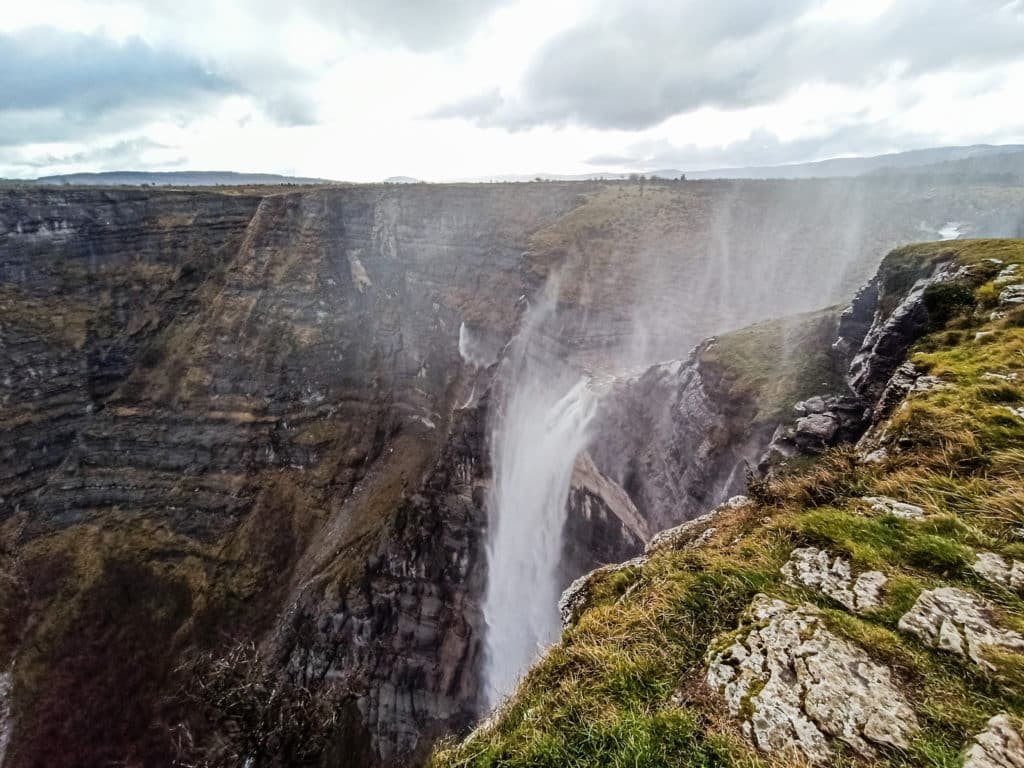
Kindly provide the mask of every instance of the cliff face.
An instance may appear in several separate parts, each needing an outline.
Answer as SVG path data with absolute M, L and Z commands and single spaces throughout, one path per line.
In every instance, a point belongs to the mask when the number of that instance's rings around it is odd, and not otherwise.
M 852 279 L 872 271 L 874 239 L 909 239 L 921 216 L 952 218 L 971 196 L 882 190 L 878 196 L 815 184 L 786 187 L 704 184 L 640 189 L 630 185 L 533 184 L 525 185 L 326 189 L 277 194 L 72 190 L 5 190 L 0 209 L 0 671 L 10 669 L 5 767 L 34 765 L 163 764 L 170 760 L 168 730 L 184 718 L 176 667 L 191 653 L 249 639 L 262 644 L 276 667 L 341 697 L 336 749 L 375 762 L 406 764 L 423 756 L 436 736 L 469 723 L 477 708 L 488 425 L 492 359 L 516 330 L 523 295 L 558 273 L 563 322 L 551 342 L 570 363 L 618 373 L 625 347 L 646 363 L 668 350 L 677 358 L 703 335 L 794 309 L 765 290 L 743 304 L 728 279 L 715 280 L 707 245 L 736 230 L 728 262 L 733 276 L 753 264 L 784 286 L 803 280 L 809 306 L 835 303 Z M 649 531 L 684 519 L 734 484 L 739 459 L 748 457 L 775 420 L 759 409 L 769 384 L 723 367 L 711 347 L 665 376 L 651 371 L 608 400 L 588 463 L 576 472 L 564 577 L 637 550 Z M 867 200 L 879 223 L 869 239 L 814 230 L 816 217 L 838 215 L 853 194 Z M 639 295 L 656 283 L 661 323 L 638 322 L 633 311 Z M 656 466 L 662 453 L 686 459 L 668 471 Z M 654 447 L 645 449 L 639 423 L 650 423 Z M 686 420 L 689 410 L 708 416 L 699 428 Z M 775 201 L 755 215 L 749 199 Z M 807 272 L 827 252 L 832 266 Z
M 1024 240 L 982 240 L 908 247 L 888 254 L 875 280 L 840 323 L 839 352 L 857 350 L 849 374 L 870 430 L 855 444 L 822 447 L 750 486 L 750 496 L 739 496 L 653 538 L 642 556 L 594 571 L 573 584 L 560 601 L 565 631 L 502 709 L 459 744 L 446 744 L 434 753 L 431 765 L 559 766 L 564 765 L 914 765 L 1011 766 L 1024 757 L 1024 715 L 1020 701 L 1024 622 L 1020 519 L 1022 414 L 1021 365 Z M 826 416 L 812 397 L 799 412 Z
M 155 695 L 170 685 L 176 650 L 216 643 L 222 633 L 256 637 L 271 627 L 284 599 L 328 583 L 348 599 L 374 581 L 378 558 L 400 578 L 418 568 L 403 546 L 460 514 L 453 504 L 424 517 L 415 500 L 425 482 L 444 485 L 433 470 L 449 440 L 455 398 L 464 398 L 458 342 L 460 322 L 510 330 L 521 283 L 516 260 L 531 230 L 560 209 L 565 197 L 539 187 L 511 209 L 496 195 L 407 196 L 401 207 L 375 189 L 269 196 L 259 201 L 213 195 L 209 217 L 221 219 L 220 205 L 244 209 L 235 232 L 195 244 L 202 232 L 186 226 L 187 241 L 152 236 L 152 259 L 133 233 L 108 233 L 94 247 L 86 226 L 66 223 L 111 215 L 59 198 L 49 216 L 69 232 L 65 252 L 49 254 L 62 271 L 77 267 L 70 254 L 88 254 L 82 301 L 91 310 L 97 296 L 110 297 L 112 315 L 123 324 L 109 332 L 119 346 L 89 346 L 90 315 L 81 349 L 54 346 L 87 383 L 90 359 L 116 360 L 99 374 L 106 386 L 61 401 L 62 442 L 32 424 L 26 433 L 47 460 L 27 467 L 18 442 L 7 451 L 3 469 L 15 477 L 52 470 L 3 501 L 23 610 L 11 616 L 11 646 L 19 648 L 13 693 L 16 729 L 7 762 L 16 766 L 78 753 L 81 765 L 92 765 L 127 749 L 160 750 Z M 28 214 L 19 210 L 5 226 L 19 307 L 51 293 L 77 298 L 59 282 L 46 283 L 47 267 L 25 246 Z M 119 727 L 120 739 L 103 730 L 104 717 L 116 718 L 125 694 L 125 671 L 109 665 L 168 643 L 172 652 L 138 665 L 138 718 Z M 402 707 L 387 703 L 387 659 L 373 658 L 356 676 L 381 672 L 372 699 L 382 690 L 381 720 L 397 734 L 404 729 Z M 165 276 L 135 289 L 160 293 L 164 301 L 131 303 L 121 293 L 142 280 L 130 270 L 149 270 L 153 261 Z M 478 515 L 452 547 L 467 573 L 476 561 L 469 540 L 482 523 Z M 96 708 L 64 713 L 70 692 L 83 683 L 76 671 L 100 665 L 78 696 Z M 370 611 L 374 641 L 386 634 L 388 610 Z M 36 409 L 39 394 L 15 379 L 13 406 L 19 393 Z M 182 266 L 189 248 L 216 255 L 206 263 Z M 13 364 L 21 360 L 17 326 L 5 340 Z M 102 615 L 127 603 L 141 614 L 133 620 Z M 329 597 L 316 593 L 318 617 L 333 612 Z M 374 595 L 389 605 L 397 616 L 401 595 Z M 402 696 L 422 687 L 401 677 Z M 473 589 L 473 579 L 462 572 L 458 589 Z M 374 724 L 379 718 L 375 702 L 365 716 Z M 172 205 L 158 214 L 169 222 L 176 212 Z M 177 281 L 194 274 L 190 293 Z M 412 589 L 415 603 L 432 599 Z M 127 255 L 142 248 L 138 266 Z

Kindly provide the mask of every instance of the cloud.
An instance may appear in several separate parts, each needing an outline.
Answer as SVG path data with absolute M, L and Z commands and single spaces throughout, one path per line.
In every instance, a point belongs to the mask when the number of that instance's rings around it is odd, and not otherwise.
M 358 28 L 370 35 L 382 38 L 386 41 L 398 42 L 415 51 L 428 51 L 446 47 L 467 38 L 476 26 L 501 6 L 508 4 L 508 0 L 434 0 L 427 2 L 420 0 L 349 0 L 340 3 L 335 0 L 313 0 L 298 3 L 298 7 L 332 23 L 343 29 Z M 270 5 L 275 12 L 280 5 L 276 0 Z
M 161 115 L 178 108 L 192 112 L 215 100 L 240 91 L 240 86 L 206 69 L 200 61 L 173 51 L 156 48 L 137 37 L 118 42 L 100 35 L 67 32 L 49 28 L 36 28 L 0 37 L 0 145 L 49 142 L 80 138 L 112 130 L 120 130 L 148 114 Z
M 0 93 L 4 94 L 0 107 L 6 110 L 37 110 L 53 108 L 84 113 L 95 113 L 119 108 L 126 105 L 183 103 L 200 94 L 224 94 L 237 90 L 237 86 L 205 69 L 199 61 L 169 50 L 156 49 L 138 37 L 117 42 L 101 36 L 65 32 L 50 28 L 36 28 L 12 35 L 0 35 Z
M 398 44 L 416 52 L 434 51 L 465 41 L 478 26 L 500 7 L 510 4 L 513 0 L 295 0 L 286 4 L 275 0 L 220 0 L 217 10 L 226 13 L 228 18 L 242 19 L 249 28 L 275 28 L 297 18 L 309 20 L 318 26 L 338 33 L 353 34 L 386 45 Z M 175 27 L 189 27 L 208 17 L 210 8 L 208 0 L 149 0 L 146 5 L 147 13 Z M 116 6 L 113 0 L 99 0 L 112 8 Z
M 663 139 L 635 143 L 622 155 L 596 155 L 586 160 L 586 164 L 611 170 L 650 171 L 678 170 L 684 172 L 745 167 L 750 168 L 800 163 L 821 159 L 853 156 L 868 157 L 943 145 L 942 138 L 933 133 L 907 130 L 896 121 L 858 122 L 833 127 L 821 134 L 790 140 L 781 139 L 776 133 L 764 127 L 754 130 L 745 138 L 721 145 L 705 146 L 689 143 L 676 143 Z M 1012 126 L 1007 126 L 1010 130 L 1005 138 L 1012 137 Z
M 144 170 L 152 168 L 164 168 L 181 166 L 186 162 L 186 158 L 176 154 L 176 148 L 152 140 L 146 137 L 136 137 L 117 142 L 113 144 L 65 154 L 47 153 L 12 162 L 11 166 L 39 172 L 69 168 L 76 168 L 85 166 L 99 170 Z
M 868 87 L 894 77 L 907 79 L 949 69 L 964 70 L 1024 58 L 1024 2 L 1020 0 L 894 0 L 875 17 L 861 20 L 831 17 L 820 4 L 806 0 L 769 4 L 756 0 L 724 0 L 713 5 L 690 0 L 667 4 L 648 0 L 608 0 L 585 22 L 555 37 L 533 58 L 517 94 L 500 93 L 463 114 L 484 126 L 500 125 L 512 130 L 542 125 L 576 124 L 601 129 L 642 130 L 671 117 L 706 107 L 737 109 L 774 102 L 806 82 Z
M 495 111 L 503 104 L 504 100 L 499 90 L 495 88 L 443 105 L 429 113 L 426 117 L 437 119 L 472 118 L 482 114 L 487 114 Z

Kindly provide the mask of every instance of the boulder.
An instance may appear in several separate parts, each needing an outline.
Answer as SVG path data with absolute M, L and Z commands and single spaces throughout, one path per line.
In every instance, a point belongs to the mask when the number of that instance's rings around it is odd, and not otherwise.
M 817 609 L 807 604 L 796 607 L 762 594 L 756 596 L 738 633 L 724 648 L 711 653 L 706 679 L 711 688 L 721 694 L 731 715 L 742 719 L 742 731 L 763 751 L 804 758 L 815 765 L 829 762 L 833 755 L 832 740 L 839 740 L 864 757 L 874 756 L 877 744 L 905 749 L 919 728 L 912 706 L 896 684 L 889 668 L 871 659 L 862 648 L 832 633 L 824 624 Z
M 1024 652 L 1024 637 L 1016 632 L 998 627 L 993 623 L 994 607 L 981 597 L 953 587 L 942 587 L 922 592 L 915 604 L 898 622 L 899 630 L 915 635 L 930 646 L 957 654 L 967 656 L 983 669 L 994 669 L 993 665 L 984 658 L 986 648 Z
M 0 672 L 0 765 L 3 764 L 5 755 L 13 724 L 11 718 L 10 698 L 12 686 L 12 676 L 10 671 Z
M 1020 265 L 1015 263 L 1007 266 L 1002 269 L 997 276 L 994 281 L 997 286 L 1002 286 L 1011 283 L 1019 278 L 1018 270 Z
M 829 445 L 838 430 L 839 426 L 837 419 L 830 413 L 812 413 L 797 420 L 795 442 L 803 450 L 823 449 Z
M 1008 285 L 1001 290 L 998 298 L 1001 305 L 1016 305 L 1024 303 L 1024 284 L 1019 283 Z
M 707 514 L 660 532 L 653 537 L 646 547 L 646 554 L 650 555 L 664 549 L 681 549 L 694 546 L 698 546 L 709 538 L 716 529 L 713 523 L 718 516 L 724 511 L 739 509 L 752 503 L 747 496 L 737 495 L 729 499 Z
M 972 568 L 976 573 L 990 582 L 1019 593 L 1024 593 L 1024 563 L 1016 560 L 1009 560 L 998 554 L 991 552 L 978 552 Z
M 840 557 L 831 557 L 828 552 L 812 547 L 794 549 L 787 563 L 782 567 L 781 572 L 787 582 L 795 586 L 807 587 L 828 596 L 854 613 L 879 607 L 882 589 L 888 579 L 879 571 L 868 571 L 853 579 L 849 561 Z
M 991 718 L 988 722 L 985 730 L 976 736 L 966 755 L 963 768 L 1024 768 L 1024 740 L 1011 720 L 1004 712 Z
M 925 511 L 922 507 L 899 501 L 890 497 L 884 496 L 864 496 L 861 500 L 868 503 L 872 511 L 879 514 L 887 514 L 907 519 L 919 519 L 925 516 Z

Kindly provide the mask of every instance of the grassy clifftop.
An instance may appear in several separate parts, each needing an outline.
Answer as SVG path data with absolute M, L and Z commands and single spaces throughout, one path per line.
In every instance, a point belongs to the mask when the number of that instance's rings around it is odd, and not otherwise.
M 992 717 L 1019 733 L 1024 712 L 1024 307 L 1010 302 L 1016 275 L 1024 273 L 1024 240 L 930 244 L 893 251 L 882 266 L 883 298 L 948 258 L 970 269 L 931 297 L 932 332 L 918 342 L 909 357 L 923 377 L 888 420 L 873 427 L 861 448 L 834 448 L 812 463 L 751 488 L 751 502 L 724 508 L 653 550 L 645 563 L 614 570 L 593 581 L 588 608 L 526 677 L 510 702 L 464 742 L 443 744 L 434 754 L 432 766 L 758 766 L 759 765 L 968 766 Z M 737 674 L 770 650 L 751 641 L 757 632 L 766 637 L 780 619 L 756 608 L 759 593 L 784 602 L 783 617 L 801 616 L 799 643 L 827 638 L 860 660 L 850 666 L 871 679 L 870 698 L 888 690 L 902 704 L 874 714 L 891 718 L 900 707 L 910 708 L 899 734 L 869 719 L 859 731 L 832 727 L 812 698 L 822 691 L 806 681 L 813 661 L 827 653 L 805 655 L 787 665 L 762 673 L 729 702 L 729 690 L 708 677 L 709 667 L 731 652 Z M 817 738 L 772 743 L 757 738 L 767 718 L 778 716 L 767 697 L 779 687 L 803 685 L 804 694 L 786 723 L 809 723 L 821 736 L 826 756 L 808 746 Z M 841 574 L 856 588 L 862 575 L 881 573 L 884 583 L 868 601 L 793 567 L 799 553 L 824 553 L 824 573 Z M 941 599 L 959 599 L 975 608 L 942 617 L 929 635 L 923 613 Z M 832 726 L 842 725 L 843 684 L 838 689 Z

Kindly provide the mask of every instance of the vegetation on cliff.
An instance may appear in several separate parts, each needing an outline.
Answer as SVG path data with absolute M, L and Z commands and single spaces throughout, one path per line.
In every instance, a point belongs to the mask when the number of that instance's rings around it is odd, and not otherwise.
M 923 378 L 888 419 L 873 426 L 859 449 L 842 446 L 773 478 L 752 484 L 749 503 L 724 507 L 671 545 L 654 548 L 646 562 L 606 572 L 595 580 L 586 611 L 525 678 L 510 701 L 464 741 L 445 743 L 434 752 L 432 766 L 740 766 L 801 764 L 814 758 L 796 747 L 759 751 L 749 736 L 764 680 L 747 691 L 734 712 L 707 677 L 710 662 L 739 640 L 737 625 L 751 620 L 749 610 L 759 593 L 810 609 L 830 634 L 865 652 L 913 707 L 905 738 L 878 739 L 861 751 L 853 748 L 854 736 L 830 733 L 828 762 L 835 765 L 960 766 L 975 737 L 997 713 L 1019 731 L 1024 708 L 1024 644 L 1024 602 L 1019 578 L 994 576 L 984 562 L 1002 562 L 1008 574 L 1024 560 L 1024 457 L 1024 306 L 1012 303 L 1015 270 L 1024 269 L 1024 241 L 969 241 L 902 248 L 889 255 L 881 268 L 882 303 L 906 290 L 942 260 L 968 268 L 924 297 L 936 327 L 912 348 L 910 359 Z M 950 587 L 975 604 L 1002 640 L 973 643 L 977 636 L 965 631 L 970 652 L 958 653 L 953 639 L 931 642 L 908 618 L 932 595 Z M 877 602 L 852 610 L 842 594 L 783 575 L 797 551 L 826 553 L 854 573 L 880 572 L 886 579 Z

